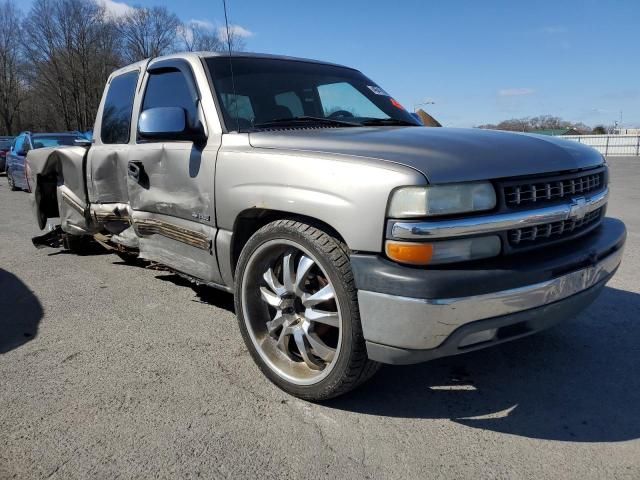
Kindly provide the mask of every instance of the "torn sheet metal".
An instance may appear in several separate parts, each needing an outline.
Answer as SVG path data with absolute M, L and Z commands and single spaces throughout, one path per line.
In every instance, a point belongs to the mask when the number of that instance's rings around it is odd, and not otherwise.
M 139 249 L 141 258 L 165 264 L 175 270 L 203 280 L 207 282 L 222 283 L 214 251 L 215 228 L 183 219 L 163 215 L 134 211 L 132 215 L 133 227 L 139 238 Z
M 95 145 L 91 147 L 88 156 L 88 176 L 87 181 L 89 192 L 89 199 L 91 203 L 128 203 L 128 196 L 126 179 L 127 177 L 127 165 L 130 147 L 127 145 Z
M 47 148 L 33 150 L 27 155 L 30 168 L 32 191 L 32 207 L 40 228 L 43 229 L 48 218 L 60 216 L 62 229 L 66 232 L 77 234 L 87 233 L 93 231 L 83 215 L 87 205 L 84 178 L 84 166 L 86 148 L 78 146 Z

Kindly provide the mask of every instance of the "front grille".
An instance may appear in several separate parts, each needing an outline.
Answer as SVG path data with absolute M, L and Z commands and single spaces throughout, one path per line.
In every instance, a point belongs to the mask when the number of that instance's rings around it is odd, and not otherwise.
M 529 246 L 537 245 L 558 240 L 576 235 L 584 231 L 597 224 L 601 218 L 603 211 L 603 207 L 585 215 L 582 219 L 576 220 L 570 219 L 541 225 L 511 230 L 507 232 L 508 239 L 511 246 L 515 248 Z
M 506 207 L 513 208 L 525 206 L 532 207 L 557 201 L 577 195 L 582 195 L 601 190 L 605 185 L 605 170 L 600 170 L 595 172 L 571 174 L 562 176 L 550 176 L 503 183 L 502 188 Z

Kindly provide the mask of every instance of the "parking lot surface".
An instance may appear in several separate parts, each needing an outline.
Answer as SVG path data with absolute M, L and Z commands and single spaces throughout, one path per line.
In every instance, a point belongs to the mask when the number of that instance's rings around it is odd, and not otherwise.
M 366 387 L 322 405 L 307 403 L 280 392 L 261 375 L 249 357 L 237 329 L 231 296 L 206 287 L 197 287 L 167 272 L 127 265 L 112 253 L 79 256 L 55 249 L 36 250 L 29 239 L 39 233 L 31 213 L 28 193 L 9 191 L 5 178 L 0 178 L 0 479 L 11 478 L 314 478 L 640 478 L 640 187 L 640 158 L 609 158 L 613 187 L 608 215 L 624 219 L 630 232 L 622 266 L 599 299 L 582 315 L 546 332 L 491 349 L 414 366 L 384 368 Z

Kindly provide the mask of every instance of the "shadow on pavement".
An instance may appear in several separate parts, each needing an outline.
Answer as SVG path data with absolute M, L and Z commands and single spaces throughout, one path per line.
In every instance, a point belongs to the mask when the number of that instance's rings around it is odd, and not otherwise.
M 353 393 L 326 403 L 326 407 L 373 415 L 422 419 L 448 419 L 466 426 L 533 438 L 580 442 L 614 442 L 640 438 L 640 295 L 606 287 L 602 294 L 591 307 L 577 318 L 546 332 L 490 349 L 412 366 L 384 367 L 372 381 Z
M 196 294 L 199 301 L 220 308 L 224 309 L 232 313 L 235 312 L 233 294 L 205 285 L 197 284 L 177 274 L 166 273 L 166 274 L 156 276 L 157 279 L 164 281 L 168 281 L 178 286 L 191 288 Z
M 126 259 L 121 257 L 122 261 L 112 262 L 116 265 L 122 265 L 139 268 L 156 270 L 163 273 L 156 276 L 156 279 L 173 283 L 175 285 L 192 289 L 196 295 L 199 302 L 205 303 L 228 311 L 235 314 L 234 298 L 232 294 L 206 285 L 196 283 L 184 277 L 174 273 L 168 268 L 133 256 Z
M 38 299 L 21 280 L 10 272 L 0 269 L 0 354 L 6 353 L 21 346 L 36 337 L 39 323 L 43 316 L 43 309 Z

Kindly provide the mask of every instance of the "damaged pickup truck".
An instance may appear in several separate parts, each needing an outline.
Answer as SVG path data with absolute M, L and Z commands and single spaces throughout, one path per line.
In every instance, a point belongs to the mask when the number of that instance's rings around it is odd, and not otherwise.
M 35 150 L 28 154 L 34 211 L 41 229 L 52 218 L 60 218 L 60 226 L 44 238 L 59 234 L 68 248 L 78 248 L 84 238 L 98 237 L 104 245 L 158 263 L 190 279 L 234 293 L 240 330 L 250 354 L 264 374 L 282 389 L 305 399 L 322 400 L 347 392 L 373 375 L 381 363 L 408 364 L 482 348 L 528 335 L 575 315 L 594 300 L 619 266 L 626 235 L 624 223 L 605 216 L 609 191 L 607 166 L 603 157 L 590 147 L 550 137 L 471 129 L 424 128 L 379 86 L 355 69 L 315 61 L 254 54 L 188 53 L 142 61 L 111 74 L 97 114 L 92 145 Z

